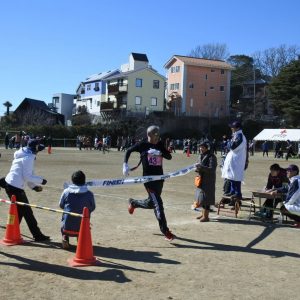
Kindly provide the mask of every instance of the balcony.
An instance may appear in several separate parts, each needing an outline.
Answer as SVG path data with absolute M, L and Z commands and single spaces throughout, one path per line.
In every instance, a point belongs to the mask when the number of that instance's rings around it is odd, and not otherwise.
M 112 102 L 101 102 L 100 107 L 101 112 L 103 110 L 112 110 L 114 107 L 114 103 Z
M 112 85 L 108 85 L 108 94 L 115 95 L 122 94 L 126 94 L 128 90 L 128 86 L 127 84 L 123 85 L 118 84 L 114 84 Z

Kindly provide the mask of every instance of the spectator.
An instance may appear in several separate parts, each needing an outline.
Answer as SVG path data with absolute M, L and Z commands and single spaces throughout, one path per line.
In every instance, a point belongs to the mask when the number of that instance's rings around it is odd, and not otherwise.
M 290 180 L 290 185 L 288 189 L 286 199 L 283 206 L 282 206 L 280 210 L 281 210 L 282 214 L 287 216 L 295 221 L 294 227 L 299 228 L 300 228 L 300 182 L 299 169 L 297 165 L 290 165 L 287 169 L 287 175 Z
M 230 180 L 231 188 L 230 193 L 225 196 L 230 196 L 236 200 L 242 200 L 241 183 L 244 178 L 244 171 L 248 165 L 248 155 L 247 142 L 245 137 L 243 134 L 241 127 L 241 123 L 235 120 L 230 126 L 233 134 L 231 140 L 229 144 L 229 151 L 225 159 L 224 164 L 222 170 L 222 178 Z

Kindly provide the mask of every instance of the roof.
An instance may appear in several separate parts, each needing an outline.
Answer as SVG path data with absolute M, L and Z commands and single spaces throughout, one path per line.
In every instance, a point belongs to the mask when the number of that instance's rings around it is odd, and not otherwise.
M 167 62 L 164 66 L 165 68 L 169 68 L 169 67 L 175 60 L 179 60 L 183 62 L 184 64 L 189 65 L 204 67 L 213 68 L 226 69 L 230 70 L 234 69 L 232 66 L 224 61 L 220 60 L 216 60 L 200 58 L 190 57 L 189 56 L 174 55 L 171 59 L 167 61 Z
M 116 69 L 111 71 L 111 70 L 101 73 L 90 75 L 87 79 L 86 77 L 86 81 L 83 82 L 86 83 L 98 81 L 105 79 L 106 77 L 111 75 L 117 72 L 121 72 L 117 69 Z
M 107 78 L 104 79 L 107 80 L 116 79 L 120 78 L 129 77 L 127 76 L 133 73 L 138 72 L 145 70 L 148 70 L 155 74 L 155 75 L 159 76 L 163 78 L 163 80 L 167 80 L 166 79 L 163 75 L 160 74 L 155 70 L 150 67 L 144 67 L 142 68 L 141 68 L 125 72 L 120 72 L 119 74 L 107 77 Z
M 138 53 L 133 53 L 132 51 L 131 55 L 133 56 L 134 60 L 138 61 L 142 61 L 149 62 L 146 54 Z
M 300 141 L 300 129 L 263 129 L 258 135 L 253 138 L 253 140 L 258 141 L 263 141 L 265 140 L 270 141 L 288 141 L 286 140 L 295 141 Z
M 33 99 L 29 98 L 24 98 L 24 99 L 16 109 L 15 112 L 16 112 L 20 109 L 21 109 L 24 104 L 27 103 L 32 107 L 37 108 L 37 109 L 45 111 L 51 114 L 60 115 L 62 115 L 58 113 L 53 111 L 52 111 L 44 101 L 40 100 Z

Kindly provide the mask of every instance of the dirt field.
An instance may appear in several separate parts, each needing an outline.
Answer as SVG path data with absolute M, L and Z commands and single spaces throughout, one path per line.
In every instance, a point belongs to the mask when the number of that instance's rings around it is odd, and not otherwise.
M 179 237 L 171 243 L 165 241 L 159 230 L 153 211 L 137 209 L 132 216 L 127 213 L 127 201 L 129 197 L 143 198 L 147 195 L 142 185 L 103 189 L 93 188 L 97 207 L 91 218 L 94 254 L 102 263 L 97 267 L 72 268 L 67 265 L 67 259 L 75 255 L 76 245 L 69 251 L 61 250 L 60 220 L 61 214 L 35 209 L 34 213 L 44 234 L 50 235 L 53 240 L 47 244 L 31 242 L 22 245 L 9 247 L 0 246 L 0 269 L 1 299 L 178 299 L 299 299 L 300 257 L 300 230 L 294 229 L 287 225 L 268 224 L 247 219 L 247 212 L 244 208 L 238 219 L 224 216 L 220 217 L 213 213 L 211 222 L 201 224 L 195 219 L 198 213 L 190 209 L 194 192 L 193 183 L 194 173 L 165 182 L 163 197 L 169 228 Z M 52 156 L 44 152 L 39 154 L 36 163 L 35 173 L 44 177 L 49 181 L 41 194 L 26 190 L 31 203 L 58 209 L 58 202 L 62 189 L 63 182 L 70 180 L 70 176 L 73 171 L 80 169 L 86 173 L 88 179 L 121 177 L 123 158 L 124 154 L 114 150 L 107 154 L 95 151 L 82 151 L 71 149 L 54 148 Z M 251 190 L 261 189 L 266 182 L 269 166 L 275 161 L 272 157 L 262 158 L 260 153 L 251 158 L 244 185 L 242 186 L 244 195 L 249 196 Z M 193 155 L 189 158 L 181 153 L 175 153 L 172 161 L 164 161 L 164 172 L 174 171 L 195 162 L 197 156 Z M 2 177 L 8 172 L 12 159 L 13 151 L 1 149 L 2 156 L 0 162 Z M 0 202 L 0 239 L 4 236 L 9 205 Z M 20 228 L 24 239 L 32 240 L 26 224 L 23 220 Z M 217 182 L 217 200 L 222 193 L 222 181 L 218 169 Z M 138 160 L 138 156 L 132 156 L 129 163 L 133 166 Z M 138 177 L 141 173 L 140 167 L 132 174 Z M 7 199 L 5 192 L 1 189 L 0 197 Z M 285 167 L 289 164 L 283 160 L 279 162 Z M 300 161 L 292 160 L 299 165 Z M 74 246 L 76 240 L 71 240 Z

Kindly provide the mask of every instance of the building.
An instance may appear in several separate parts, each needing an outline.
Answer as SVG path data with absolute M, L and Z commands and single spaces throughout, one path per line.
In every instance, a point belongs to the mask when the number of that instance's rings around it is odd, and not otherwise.
M 44 101 L 27 98 L 25 98 L 16 109 L 14 113 L 18 125 L 45 125 L 49 126 L 54 125 L 64 125 L 64 115 L 60 114 L 55 111 L 51 110 Z
M 60 114 L 64 115 L 65 123 L 65 125 L 71 124 L 72 113 L 75 105 L 74 102 L 74 98 L 76 98 L 76 95 L 74 94 L 57 93 L 53 95 L 52 99 L 52 103 L 48 104 L 48 105 L 51 109 L 52 110 L 57 112 Z
M 121 65 L 121 72 L 118 74 L 110 76 L 106 78 L 107 86 L 107 105 L 106 110 L 101 110 L 104 118 L 109 118 L 109 116 L 117 113 L 122 113 L 128 116 L 145 116 L 154 111 L 164 111 L 164 87 L 166 78 L 151 67 L 146 54 L 135 53 L 131 53 L 129 57 L 129 63 Z
M 168 83 L 166 91 L 167 104 L 169 109 L 174 112 L 175 115 L 180 116 L 184 115 L 189 116 L 216 117 L 216 118 L 229 116 L 230 86 L 231 74 L 232 66 L 225 62 L 220 60 L 214 60 L 177 55 L 173 55 L 164 66 L 167 71 L 167 79 Z
M 106 95 L 106 85 L 105 81 L 104 81 L 106 77 L 118 74 L 121 71 L 117 70 L 112 70 L 114 71 L 109 71 L 92 75 L 90 76 L 84 81 L 80 83 L 76 91 L 75 108 L 72 114 L 75 114 L 83 112 L 87 112 L 94 115 L 100 115 L 101 105 L 102 102 L 107 102 Z

